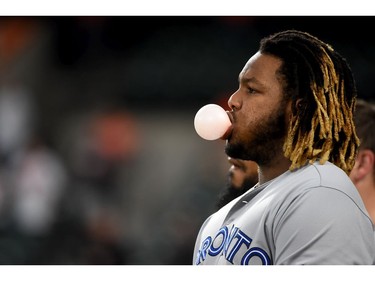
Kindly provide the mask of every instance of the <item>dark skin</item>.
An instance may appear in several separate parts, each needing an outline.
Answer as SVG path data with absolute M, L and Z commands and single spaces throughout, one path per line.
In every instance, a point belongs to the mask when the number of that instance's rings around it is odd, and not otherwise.
M 239 196 L 243 194 L 252 187 L 258 182 L 258 167 L 256 163 L 252 161 L 247 161 L 239 159 L 228 157 L 228 161 L 231 165 L 228 171 L 227 184 L 226 188 L 220 195 L 217 205 L 220 208 Z
M 289 122 L 292 112 L 291 108 L 292 102 L 285 99 L 283 93 L 282 81 L 277 72 L 283 62 L 280 59 L 274 56 L 258 53 L 257 53 L 249 59 L 239 76 L 239 89 L 228 99 L 228 105 L 232 110 L 228 113 L 232 122 L 232 129 L 231 133 L 227 139 L 226 152 L 230 157 L 255 161 L 259 167 L 259 183 L 261 184 L 273 179 L 287 171 L 290 167 L 291 161 L 284 156 L 283 150 L 283 146 Z
M 231 165 L 228 172 L 229 174 L 229 178 L 230 184 L 233 188 L 238 189 L 244 188 L 244 182 L 247 181 L 247 182 L 251 182 L 253 184 L 251 186 L 247 187 L 247 189 L 251 187 L 254 185 L 258 182 L 258 167 L 256 163 L 252 161 L 245 161 L 240 159 L 236 159 L 229 157 L 228 156 L 228 161 Z

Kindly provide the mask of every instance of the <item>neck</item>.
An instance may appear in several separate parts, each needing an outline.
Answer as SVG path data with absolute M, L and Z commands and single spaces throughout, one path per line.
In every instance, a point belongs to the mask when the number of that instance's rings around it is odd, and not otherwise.
M 361 196 L 367 210 L 374 224 L 375 224 L 375 179 L 371 177 L 367 177 L 362 180 L 356 183 L 355 184 Z
M 259 184 L 262 184 L 271 180 L 282 174 L 288 170 L 292 162 L 283 156 L 278 158 L 280 159 L 274 159 L 274 161 L 273 162 L 266 165 L 259 165 Z

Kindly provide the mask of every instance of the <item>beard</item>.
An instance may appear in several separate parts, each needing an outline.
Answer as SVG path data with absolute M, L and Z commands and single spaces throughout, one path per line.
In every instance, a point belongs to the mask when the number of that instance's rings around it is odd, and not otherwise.
M 273 110 L 269 116 L 252 129 L 251 134 L 251 138 L 243 139 L 241 141 L 232 139 L 232 142 L 228 141 L 225 148 L 225 151 L 228 156 L 245 160 L 250 160 L 254 161 L 259 165 L 266 165 L 272 161 L 280 152 L 283 148 L 285 136 L 287 132 L 286 127 L 286 107 L 287 103 L 284 98 L 277 109 Z
M 219 197 L 218 201 L 216 205 L 218 209 L 219 209 L 234 199 L 243 194 L 256 184 L 257 184 L 258 181 L 254 179 L 250 178 L 246 178 L 240 187 L 236 186 L 233 185 L 231 179 L 230 175 L 229 174 L 227 185 L 225 190 L 223 190 Z

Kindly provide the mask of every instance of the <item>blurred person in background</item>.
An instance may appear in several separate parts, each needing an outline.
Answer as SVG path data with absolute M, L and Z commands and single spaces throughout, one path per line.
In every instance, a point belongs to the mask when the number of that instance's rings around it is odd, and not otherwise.
M 375 161 L 375 105 L 373 103 L 358 99 L 354 119 L 356 129 L 360 142 L 359 151 L 353 169 L 350 174 L 350 177 L 356 186 L 363 200 L 367 210 L 373 221 L 375 224 L 375 167 L 374 169 Z
M 228 171 L 227 180 L 227 184 L 226 188 L 220 195 L 217 205 L 219 209 L 240 195 L 244 193 L 252 187 L 258 182 L 258 165 L 253 161 L 249 161 L 228 157 L 228 161 L 231 165 Z

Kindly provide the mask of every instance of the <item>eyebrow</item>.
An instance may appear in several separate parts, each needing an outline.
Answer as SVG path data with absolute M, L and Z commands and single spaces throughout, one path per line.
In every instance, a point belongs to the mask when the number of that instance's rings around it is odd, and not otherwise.
M 241 83 L 247 84 L 249 83 L 253 83 L 260 86 L 264 87 L 264 84 L 258 80 L 258 79 L 254 77 L 248 78 L 244 78 L 243 75 L 240 74 L 238 78 L 238 82 Z

